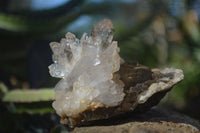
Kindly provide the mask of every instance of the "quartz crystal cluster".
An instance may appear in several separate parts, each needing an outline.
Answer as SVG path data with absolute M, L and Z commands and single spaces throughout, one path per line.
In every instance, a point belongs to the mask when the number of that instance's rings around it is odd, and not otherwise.
M 71 127 L 79 125 L 86 124 L 91 121 L 108 118 L 126 112 L 134 111 L 135 112 L 143 112 L 157 104 L 166 93 L 168 91 L 176 84 L 184 79 L 183 70 L 171 68 L 161 69 L 149 69 L 148 67 L 137 64 L 127 64 L 119 57 L 119 49 L 116 41 L 112 41 L 114 32 L 113 26 L 110 20 L 105 19 L 94 26 L 90 37 L 85 32 L 79 41 L 71 32 L 66 34 L 65 38 L 61 39 L 60 43 L 54 42 L 50 43 L 50 46 L 53 52 L 53 64 L 49 66 L 51 76 L 56 77 L 61 79 L 55 87 L 55 101 L 53 102 L 53 106 L 57 113 L 61 118 L 61 123 L 66 124 Z
M 96 108 L 106 106 L 115 106 L 119 105 L 122 101 L 125 95 L 123 91 L 124 84 L 116 76 L 114 77 L 113 73 L 117 72 L 120 67 L 120 58 L 118 53 L 119 49 L 116 41 L 112 41 L 113 37 L 113 32 L 114 30 L 112 24 L 109 20 L 104 20 L 104 23 L 97 24 L 94 28 L 91 37 L 84 33 L 80 40 L 76 38 L 74 34 L 68 32 L 65 37 L 66 38 L 61 39 L 60 43 L 54 42 L 50 43 L 51 48 L 53 52 L 53 58 L 54 64 L 49 66 L 51 76 L 55 77 L 62 78 L 55 88 L 55 101 L 53 104 L 53 106 L 61 117 L 66 115 L 69 116 L 75 116 L 88 108 Z

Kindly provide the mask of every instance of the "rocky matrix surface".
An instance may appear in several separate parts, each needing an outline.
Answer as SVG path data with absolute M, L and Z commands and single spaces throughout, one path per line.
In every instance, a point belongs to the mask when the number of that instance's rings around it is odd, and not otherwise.
M 98 121 L 91 126 L 83 127 L 77 127 L 70 133 L 123 133 L 200 133 L 200 123 L 196 120 L 193 119 L 189 117 L 169 110 L 165 109 L 154 108 L 144 113 L 135 115 L 132 113 L 126 114 L 122 116 L 114 117 L 110 119 L 106 120 Z
M 66 34 L 65 38 L 61 39 L 60 43 L 55 42 L 49 43 L 53 52 L 53 64 L 49 66 L 51 76 L 56 77 L 61 79 L 55 87 L 55 101 L 53 102 L 53 106 L 57 113 L 61 118 L 61 123 L 66 124 L 71 127 L 79 125 L 86 124 L 91 121 L 102 119 L 106 119 L 112 116 L 120 114 L 124 112 L 136 111 L 137 112 L 145 111 L 159 102 L 166 92 L 183 79 L 183 74 L 182 70 L 172 68 L 160 69 L 149 69 L 149 68 L 138 64 L 130 65 L 123 62 L 119 55 L 119 49 L 116 41 L 112 41 L 114 32 L 113 26 L 110 20 L 104 20 L 94 26 L 90 37 L 85 32 L 79 41 L 71 32 Z

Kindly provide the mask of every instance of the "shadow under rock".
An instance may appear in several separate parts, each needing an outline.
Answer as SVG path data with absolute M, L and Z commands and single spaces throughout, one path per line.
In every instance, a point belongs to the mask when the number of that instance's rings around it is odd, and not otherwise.
M 131 122 L 159 122 L 163 121 L 176 123 L 180 123 L 189 124 L 199 129 L 200 131 L 200 122 L 187 116 L 167 109 L 155 108 L 153 108 L 151 109 L 145 113 L 138 113 L 130 112 L 126 113 L 116 116 L 112 117 L 108 119 L 104 120 L 92 121 L 94 122 L 89 125 L 91 127 L 94 126 L 110 126 L 119 125 Z M 87 127 L 88 125 L 84 125 L 86 126 L 80 126 L 83 127 Z

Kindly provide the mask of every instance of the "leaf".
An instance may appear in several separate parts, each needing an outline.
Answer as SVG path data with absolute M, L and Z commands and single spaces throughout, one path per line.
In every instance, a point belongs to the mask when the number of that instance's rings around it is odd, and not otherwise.
M 0 82 L 0 98 L 3 97 L 8 90 L 4 83 Z
M 8 102 L 25 103 L 35 102 L 46 101 L 50 101 L 54 100 L 54 90 L 52 89 L 40 89 L 38 90 L 16 90 L 10 91 L 6 93 L 5 94 L 3 97 L 3 102 Z

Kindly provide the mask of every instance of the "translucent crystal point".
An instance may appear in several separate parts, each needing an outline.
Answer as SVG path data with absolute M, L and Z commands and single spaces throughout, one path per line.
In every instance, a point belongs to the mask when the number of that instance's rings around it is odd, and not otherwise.
M 52 105 L 60 116 L 71 116 L 76 115 L 85 110 L 95 105 L 96 108 L 100 106 L 116 106 L 120 104 L 124 98 L 124 94 L 123 90 L 124 84 L 118 79 L 113 80 L 113 74 L 119 70 L 120 64 L 119 49 L 116 41 L 112 41 L 114 29 L 112 23 L 108 20 L 104 20 L 96 25 L 93 29 L 91 36 L 88 36 L 87 33 L 84 33 L 80 40 L 76 38 L 74 34 L 68 32 L 65 37 L 66 38 L 61 39 L 60 43 L 53 42 L 50 45 L 53 52 L 53 57 L 54 64 L 50 65 L 49 68 L 51 76 L 63 79 L 56 85 L 55 90 L 55 100 Z

